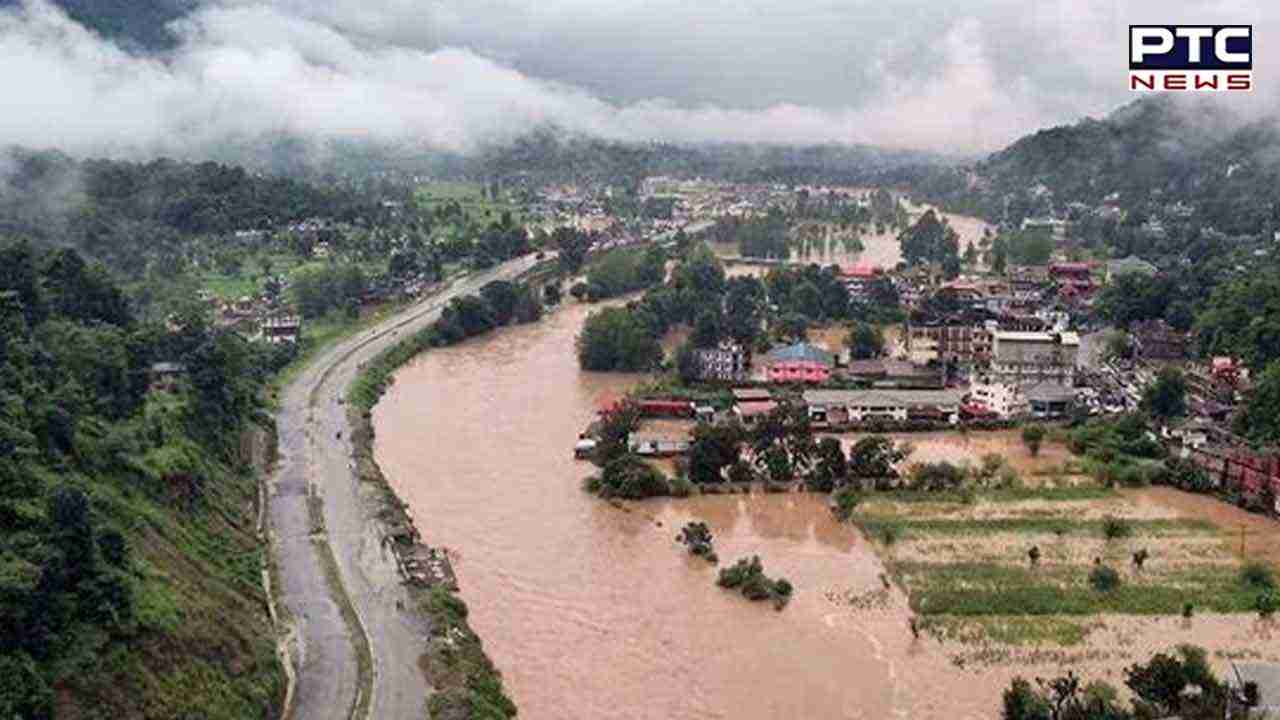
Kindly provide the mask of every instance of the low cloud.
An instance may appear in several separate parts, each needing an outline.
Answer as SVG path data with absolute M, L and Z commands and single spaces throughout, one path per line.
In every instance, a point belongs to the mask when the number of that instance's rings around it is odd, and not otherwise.
M 749 3 L 714 14 L 700 4 L 666 2 L 669 17 L 647 3 L 627 2 L 607 9 L 573 0 L 537 4 L 482 0 L 466 4 L 396 0 L 313 3 L 227 1 L 201 7 L 173 26 L 180 44 L 161 58 L 128 53 L 79 26 L 43 0 L 29 0 L 0 16 L 0 80 L 6 88 L 6 106 L 0 114 L 0 142 L 107 155 L 200 155 L 222 146 L 284 133 L 312 140 L 358 139 L 464 152 L 544 126 L 621 140 L 861 143 L 962 154 L 997 149 L 1027 131 L 1105 110 L 1124 100 L 1122 62 L 1112 58 L 1123 39 L 1123 26 L 1097 8 L 1114 3 L 1058 3 L 1058 19 L 1069 18 L 1068 6 L 1106 28 L 1098 32 L 1071 21 L 1055 42 L 1033 38 L 1054 35 L 1054 14 L 1017 5 L 1024 26 L 1015 49 L 995 39 L 1012 23 L 993 8 L 964 17 L 910 0 L 897 12 L 866 7 L 866 24 L 841 26 L 844 10 Z M 1060 57 L 1067 82 L 1059 88 L 1027 68 L 1031 59 Z M 926 44 L 885 29 L 917 21 Z M 849 61 L 822 54 L 840 38 Z M 1070 61 L 1067 41 L 1085 54 Z

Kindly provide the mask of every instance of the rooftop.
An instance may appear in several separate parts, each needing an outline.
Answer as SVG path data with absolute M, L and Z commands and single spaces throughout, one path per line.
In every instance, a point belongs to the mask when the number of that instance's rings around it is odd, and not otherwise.
M 833 357 L 831 353 L 823 349 L 805 342 L 802 342 L 775 349 L 769 353 L 768 358 L 769 362 L 814 362 L 829 365 L 833 364 Z
M 892 407 L 905 406 L 959 405 L 964 392 L 959 390 L 901 390 L 874 389 L 870 390 L 812 390 L 804 393 L 804 401 L 809 404 L 827 404 Z
M 1011 331 L 995 331 L 994 336 L 997 342 L 1058 342 L 1064 345 L 1078 345 L 1080 341 L 1079 335 L 1074 332 L 1051 333 L 1047 332 Z
M 760 388 L 733 388 L 732 393 L 736 401 L 767 401 L 771 399 L 771 394 L 768 389 Z
M 1074 399 L 1075 395 L 1074 389 L 1057 383 L 1039 383 L 1024 388 L 1023 393 L 1028 401 L 1039 402 L 1068 402 Z

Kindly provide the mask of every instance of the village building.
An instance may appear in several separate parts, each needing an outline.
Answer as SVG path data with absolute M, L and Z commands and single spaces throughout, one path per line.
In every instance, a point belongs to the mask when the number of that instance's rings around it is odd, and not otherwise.
M 994 382 L 1011 383 L 1023 385 L 1050 382 L 1068 386 L 1074 385 L 1080 340 L 1078 334 L 1071 332 L 1035 332 L 995 331 L 993 335 L 991 359 L 987 373 Z
M 691 442 L 687 436 L 681 436 L 633 432 L 628 435 L 628 447 L 630 451 L 642 456 L 660 457 L 684 454 L 689 451 Z
M 735 417 L 744 424 L 751 425 L 757 419 L 775 409 L 777 405 L 769 391 L 762 388 L 736 388 L 732 391 L 734 398 L 734 405 L 732 411 Z
M 923 365 L 932 362 L 951 362 L 965 364 L 988 361 L 991 351 L 991 334 L 985 328 L 966 323 L 939 323 L 935 324 L 908 324 L 904 339 L 906 349 L 911 362 Z
M 943 369 L 891 358 L 879 358 L 875 359 L 853 360 L 842 370 L 843 375 L 848 379 L 865 383 L 878 388 L 905 388 L 936 389 L 944 386 Z
M 1143 360 L 1167 362 L 1183 360 L 1187 354 L 1188 335 L 1173 328 L 1160 318 L 1136 322 L 1130 328 L 1135 356 Z
M 978 415 L 982 411 L 990 412 L 1000 419 L 1005 419 L 1027 415 L 1031 410 L 1018 384 L 991 382 L 987 377 L 979 377 L 971 381 L 969 391 L 969 405 L 974 406 L 969 409 L 969 414 Z
M 1040 231 L 1049 233 L 1054 239 L 1061 239 L 1065 237 L 1067 225 L 1066 221 L 1052 217 L 1039 217 L 1037 218 L 1025 218 L 1022 223 L 1021 228 L 1024 231 Z
M 821 383 L 829 381 L 834 363 L 834 357 L 830 352 L 806 342 L 801 342 L 770 351 L 766 359 L 766 374 L 769 381 L 776 383 Z
M 1106 268 L 1106 282 L 1111 283 L 1121 276 L 1129 274 L 1141 274 L 1149 277 L 1155 275 L 1158 271 L 1154 265 L 1132 254 L 1124 258 L 1108 261 Z
M 1090 296 L 1097 288 L 1092 277 L 1092 269 L 1089 263 L 1078 262 L 1053 263 L 1049 267 L 1049 274 L 1050 278 L 1056 286 L 1059 298 L 1068 302 L 1072 302 L 1082 300 Z
M 851 298 L 858 301 L 866 300 L 870 293 L 871 286 L 875 281 L 883 276 L 883 270 L 878 267 L 865 264 L 858 264 L 853 266 L 841 268 L 840 276 Z
M 904 422 L 910 420 L 930 420 L 958 423 L 963 392 L 958 390 L 901 390 L 871 389 L 867 390 L 809 390 L 804 393 L 804 400 L 808 408 L 810 417 L 814 422 L 825 423 L 861 422 L 880 420 Z
M 659 417 L 690 418 L 695 416 L 695 404 L 689 400 L 667 399 L 643 399 L 636 403 L 642 417 Z
M 1037 419 L 1058 419 L 1066 417 L 1071 413 L 1075 402 L 1075 391 L 1071 387 L 1051 382 L 1042 382 L 1022 388 L 1022 393 L 1025 398 L 1029 415 Z
M 1195 449 L 1199 449 L 1208 445 L 1219 432 L 1216 424 L 1210 419 L 1203 417 L 1194 417 L 1174 424 L 1162 426 L 1161 435 L 1167 439 L 1175 440 L 1184 447 Z
M 735 381 L 745 379 L 749 368 L 749 356 L 739 344 L 723 343 L 715 348 L 705 348 L 693 350 L 699 379 L 706 380 Z
M 281 316 L 265 319 L 262 324 L 262 339 L 271 344 L 298 343 L 301 333 L 301 318 L 297 316 Z
M 172 392 L 177 389 L 179 382 L 186 373 L 186 366 L 180 363 L 172 362 L 158 362 L 151 365 L 149 372 L 149 378 L 148 391 L 153 393 L 162 392 Z

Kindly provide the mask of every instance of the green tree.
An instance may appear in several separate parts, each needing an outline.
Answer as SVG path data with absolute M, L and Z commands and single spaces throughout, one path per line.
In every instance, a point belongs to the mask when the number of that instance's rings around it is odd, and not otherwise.
M 1237 420 L 1237 430 L 1254 442 L 1263 445 L 1280 443 L 1280 359 L 1271 362 L 1255 381 L 1253 390 Z
M 1021 437 L 1025 445 L 1033 457 L 1038 456 L 1046 433 L 1044 427 L 1040 425 L 1026 425 L 1021 432 Z
M 511 282 L 499 280 L 489 282 L 480 289 L 480 295 L 488 304 L 491 309 L 494 323 L 498 325 L 507 325 L 514 317 L 516 308 L 519 298 L 517 287 Z
M 856 322 L 851 325 L 844 344 L 849 348 L 851 356 L 856 359 L 867 359 L 879 357 L 883 353 L 884 347 L 884 335 L 878 326 L 863 322 Z
M 881 435 L 869 435 L 858 440 L 850 450 L 848 464 L 850 478 L 877 480 L 898 478 L 896 466 L 907 457 L 906 449 L 896 445 L 891 438 Z
M 728 279 L 725 300 L 725 331 L 734 341 L 747 348 L 752 347 L 759 334 L 764 314 L 766 293 L 764 285 L 755 277 L 736 277 Z
M 1165 420 L 1186 415 L 1186 398 L 1187 384 L 1183 373 L 1176 368 L 1169 367 L 1161 370 L 1158 374 L 1155 382 L 1144 390 L 1141 405 L 1142 409 L 1157 418 Z
M 711 348 L 716 347 L 723 335 L 720 315 L 714 309 L 708 309 L 699 314 L 693 328 L 689 341 L 695 348 Z
M 694 428 L 689 457 L 689 478 L 696 483 L 721 483 L 724 479 L 723 471 L 738 461 L 740 456 L 740 449 L 744 436 L 742 428 L 735 424 L 708 424 L 702 423 Z
M 584 370 L 605 371 L 637 371 L 646 370 L 658 364 L 662 358 L 661 346 L 645 325 L 637 320 L 634 314 L 625 308 L 616 307 L 605 309 L 588 317 L 577 340 L 577 349 L 580 365 Z
M 570 227 L 561 226 L 555 229 L 551 237 L 551 242 L 559 250 L 558 262 L 562 271 L 570 275 L 576 274 L 584 264 L 591 244 L 591 237 L 583 232 Z
M 813 470 L 806 479 L 806 483 L 811 490 L 823 492 L 830 492 L 843 483 L 847 478 L 849 470 L 847 458 L 838 439 L 826 436 L 817 442 L 815 452 L 816 460 Z

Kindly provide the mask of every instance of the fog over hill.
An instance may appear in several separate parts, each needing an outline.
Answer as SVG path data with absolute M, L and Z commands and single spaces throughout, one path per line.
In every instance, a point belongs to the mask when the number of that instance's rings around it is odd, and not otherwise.
M 915 0 L 892 3 L 749 2 L 726 4 L 659 2 L 584 2 L 349 0 L 224 0 L 220 2 L 80 0 L 0 0 L 0 79 L 9 88 L 0 143 L 64 149 L 78 154 L 199 156 L 271 135 L 295 135 L 318 147 L 331 140 L 357 140 L 465 152 L 546 126 L 620 141 L 815 143 L 865 144 L 960 154 L 990 152 L 1038 128 L 1102 113 L 1128 99 L 1123 84 L 1126 22 L 1157 17 L 1170 22 L 1204 16 L 1277 28 L 1280 11 L 1267 3 L 1183 3 L 1173 12 L 1154 2 L 1055 1 L 1028 6 L 989 0 L 955 9 Z M 1274 102 L 1272 64 L 1258 68 L 1259 91 L 1231 103 L 1247 114 Z

